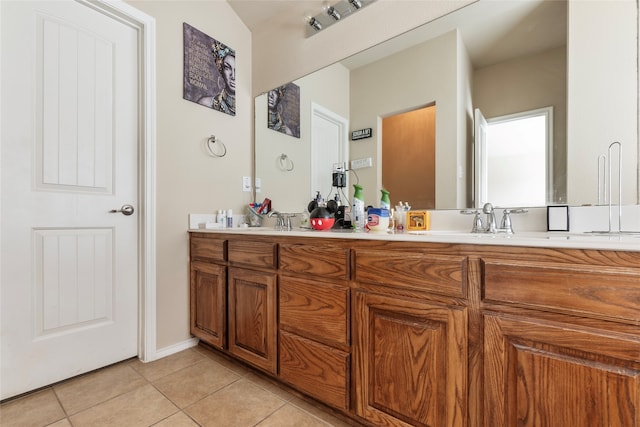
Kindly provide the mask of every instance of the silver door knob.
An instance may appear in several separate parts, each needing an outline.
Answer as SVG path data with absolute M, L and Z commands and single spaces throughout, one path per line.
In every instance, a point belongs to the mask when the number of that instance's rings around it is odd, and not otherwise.
M 133 205 L 125 204 L 118 210 L 114 209 L 109 211 L 111 213 L 121 213 L 126 216 L 130 216 L 134 213 L 134 209 Z

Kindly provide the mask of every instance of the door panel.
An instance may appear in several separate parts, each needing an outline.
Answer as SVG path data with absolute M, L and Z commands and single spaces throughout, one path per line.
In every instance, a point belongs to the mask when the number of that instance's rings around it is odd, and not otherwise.
M 431 105 L 422 108 L 388 117 L 382 118 L 382 184 L 391 194 L 394 201 L 409 201 L 415 206 L 422 208 L 435 209 L 436 193 L 435 137 L 436 105 Z
M 138 315 L 138 75 L 138 34 L 135 29 L 92 6 L 73 1 L 0 2 L 2 22 L 2 136 L 1 155 L 2 335 L 1 398 L 6 398 L 137 355 Z M 109 212 L 126 204 L 136 206 L 136 212 L 130 216 Z
M 38 36 L 36 65 L 37 99 L 42 108 L 37 122 L 42 124 L 42 131 L 37 140 L 39 158 L 37 171 L 39 188 L 88 191 L 111 192 L 113 164 L 114 88 L 115 43 L 67 22 L 60 22 L 56 17 L 37 14 L 37 26 Z
M 329 194 L 332 189 L 332 174 L 334 170 L 334 165 L 343 163 L 348 167 L 349 150 L 347 133 L 348 121 L 344 118 L 317 104 L 312 104 L 311 145 L 311 180 L 310 197 L 314 198 L 316 191 L 320 191 L 323 196 Z
M 276 273 L 238 268 L 229 268 L 228 275 L 228 298 L 229 302 L 228 311 L 229 320 L 228 341 L 228 346 L 230 353 L 272 374 L 277 373 L 277 316 L 276 312 L 277 282 Z

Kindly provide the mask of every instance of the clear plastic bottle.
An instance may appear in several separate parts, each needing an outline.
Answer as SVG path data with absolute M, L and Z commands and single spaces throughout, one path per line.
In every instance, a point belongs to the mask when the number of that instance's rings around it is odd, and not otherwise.
M 354 184 L 354 188 L 353 207 L 351 215 L 353 220 L 353 227 L 357 230 L 363 230 L 366 222 L 365 212 L 364 207 L 364 198 L 362 192 L 362 187 L 358 184 Z
M 301 214 L 300 227 L 303 228 L 311 228 L 310 221 L 310 212 L 308 211 L 308 207 L 304 207 L 304 208 Z
M 396 232 L 401 233 L 403 233 L 405 228 L 406 216 L 406 212 L 404 209 L 403 203 L 400 201 L 395 207 L 395 228 Z

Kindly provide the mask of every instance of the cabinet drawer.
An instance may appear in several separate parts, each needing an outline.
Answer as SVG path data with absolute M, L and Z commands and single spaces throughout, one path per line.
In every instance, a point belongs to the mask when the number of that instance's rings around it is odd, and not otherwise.
M 212 237 L 192 234 L 190 238 L 190 255 L 192 260 L 199 260 L 226 261 L 226 240 Z
M 631 320 L 637 322 L 640 317 L 640 269 L 579 265 L 566 265 L 491 259 L 483 259 L 484 272 L 483 279 L 483 296 L 485 301 L 516 303 L 551 311 L 572 312 L 591 317 L 622 319 Z
M 307 274 L 320 276 L 326 278 L 332 278 L 349 280 L 349 248 L 325 245 L 289 244 L 281 244 L 280 249 L 280 266 L 283 271 L 299 274 Z
M 308 337 L 312 338 L 330 345 L 346 347 L 349 345 L 349 287 L 310 280 L 281 276 L 279 297 L 280 319 L 280 328 Z
M 280 331 L 280 378 L 304 392 L 332 406 L 345 411 L 349 410 L 349 377 L 350 355 L 346 353 L 313 341 L 286 332 Z
M 366 282 L 419 290 L 424 290 L 436 293 L 458 297 L 466 297 L 466 257 L 462 256 L 435 255 L 430 253 L 410 252 L 392 252 L 355 250 L 355 281 Z
M 273 269 L 277 267 L 276 255 L 277 247 L 277 243 L 245 240 L 230 240 L 228 243 L 228 256 L 230 263 L 239 264 Z

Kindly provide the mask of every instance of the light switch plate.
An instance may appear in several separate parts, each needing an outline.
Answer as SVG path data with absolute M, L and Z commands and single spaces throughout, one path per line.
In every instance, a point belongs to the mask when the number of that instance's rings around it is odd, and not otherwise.
M 251 186 L 251 177 L 247 176 L 243 176 L 242 187 L 243 192 L 251 192 L 252 187 Z
M 363 168 L 372 167 L 372 159 L 371 157 L 368 157 L 364 158 L 351 160 L 351 169 L 359 169 Z

